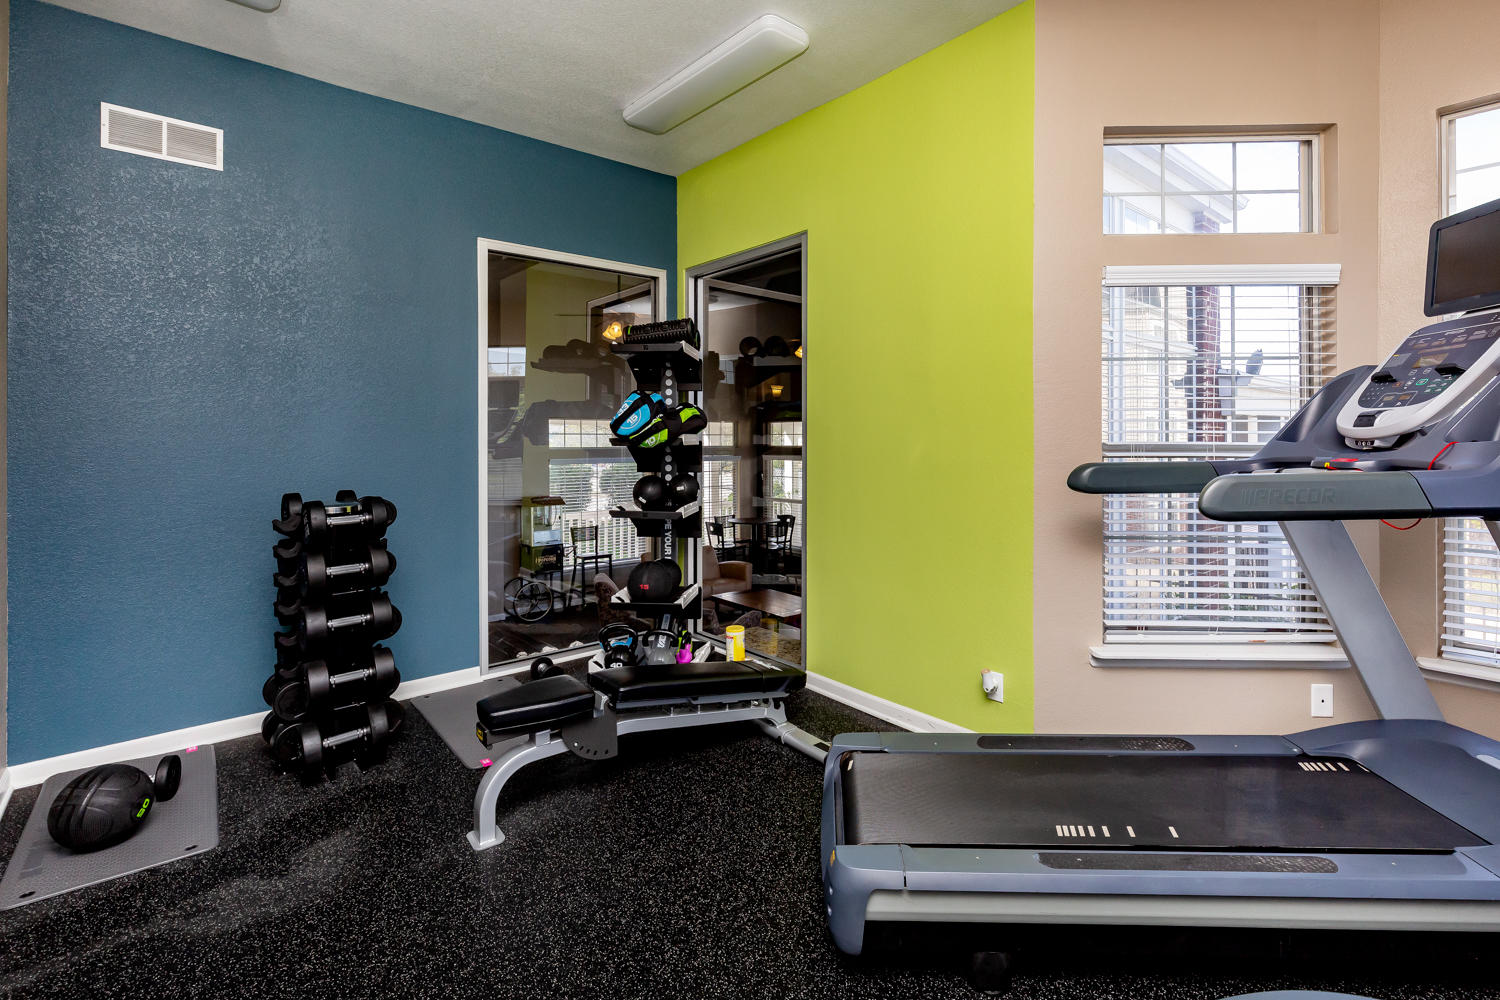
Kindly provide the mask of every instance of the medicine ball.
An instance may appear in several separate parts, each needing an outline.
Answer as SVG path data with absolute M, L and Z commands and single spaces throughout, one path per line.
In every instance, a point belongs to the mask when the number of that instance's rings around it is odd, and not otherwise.
M 670 491 L 671 503 L 674 509 L 685 506 L 696 500 L 699 494 L 699 482 L 692 474 L 683 473 L 674 477 L 670 484 Z
M 658 602 L 670 601 L 674 596 L 681 579 L 681 571 L 676 563 L 668 560 L 642 561 L 629 575 L 627 586 L 632 601 Z
M 790 348 L 787 341 L 783 337 L 777 336 L 772 336 L 766 340 L 763 351 L 763 354 L 768 357 L 785 357 L 790 355 Z
M 761 344 L 759 340 L 752 336 L 747 336 L 740 341 L 739 346 L 739 352 L 742 357 L 753 357 L 761 352 Z
M 182 768 L 180 756 L 171 755 L 158 762 L 154 778 L 132 765 L 118 763 L 99 766 L 83 772 L 65 784 L 49 808 L 47 820 L 49 834 L 59 845 L 80 852 L 98 850 L 124 841 L 136 832 L 156 802 L 170 800 L 179 788 Z
M 620 437 L 631 439 L 640 435 L 660 419 L 666 408 L 661 394 L 636 391 L 626 397 L 610 422 L 610 431 Z
M 651 474 L 643 477 L 634 486 L 633 497 L 642 511 L 656 511 L 669 509 L 669 489 L 667 481 L 659 475 Z

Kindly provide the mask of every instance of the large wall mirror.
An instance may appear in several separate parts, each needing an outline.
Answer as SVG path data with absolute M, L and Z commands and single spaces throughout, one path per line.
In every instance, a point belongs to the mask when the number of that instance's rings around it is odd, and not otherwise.
M 599 602 L 622 584 L 639 559 L 653 555 L 628 521 L 607 515 L 613 505 L 629 502 L 638 475 L 625 450 L 609 445 L 608 421 L 634 383 L 626 362 L 610 353 L 601 334 L 612 323 L 650 323 L 662 314 L 665 273 L 573 258 L 553 260 L 543 253 L 482 243 L 481 285 L 482 482 L 486 557 L 483 566 L 484 667 L 489 668 L 542 653 L 591 646 L 600 627 Z
M 805 240 L 798 237 L 689 270 L 689 301 L 704 340 L 704 408 L 710 420 L 704 437 L 703 540 L 704 632 L 722 634 L 725 624 L 744 624 L 747 650 L 758 656 L 803 667 L 806 524 Z

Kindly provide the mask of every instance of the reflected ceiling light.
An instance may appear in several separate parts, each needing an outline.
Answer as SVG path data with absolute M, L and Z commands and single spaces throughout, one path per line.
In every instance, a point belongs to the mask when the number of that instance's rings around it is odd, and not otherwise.
M 770 388 L 773 397 L 780 397 L 784 388 L 779 384 L 773 384 Z
M 609 342 L 618 342 L 624 337 L 624 328 L 621 322 L 617 320 L 610 323 L 602 332 L 603 339 Z
M 795 356 L 800 359 L 804 357 L 804 352 L 803 345 L 799 344 L 795 350 L 794 353 Z
M 809 36 L 799 27 L 775 14 L 765 14 L 627 106 L 623 112 L 624 121 L 633 127 L 656 134 L 664 133 L 729 96 L 799 55 L 809 46 Z

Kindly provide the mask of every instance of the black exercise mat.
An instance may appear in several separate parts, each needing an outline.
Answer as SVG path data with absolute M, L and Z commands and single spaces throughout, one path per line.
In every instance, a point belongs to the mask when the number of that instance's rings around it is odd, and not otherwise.
M 205 746 L 178 753 L 183 763 L 180 789 L 172 799 L 155 804 L 138 832 L 127 841 L 104 850 L 77 854 L 57 845 L 47 832 L 47 812 L 58 793 L 71 778 L 88 768 L 55 775 L 45 781 L 0 883 L 0 910 L 17 907 L 211 850 L 218 844 L 218 796 L 214 746 Z M 151 774 L 164 754 L 125 761 Z
M 892 753 L 857 752 L 842 777 L 846 843 L 928 846 L 1159 848 L 1183 850 L 1444 852 L 1487 843 L 1354 762 L 1332 757 L 1165 754 L 1161 755 L 972 753 Z

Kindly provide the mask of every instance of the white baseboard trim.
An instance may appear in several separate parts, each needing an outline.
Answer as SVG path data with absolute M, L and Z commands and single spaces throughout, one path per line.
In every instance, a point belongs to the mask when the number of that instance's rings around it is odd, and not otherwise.
M 205 745 L 259 733 L 265 711 L 251 714 L 13 765 L 0 774 L 0 816 L 13 789 L 39 784 L 52 775 L 118 761 L 170 753 L 191 746 Z M 486 677 L 504 676 L 517 670 L 501 670 L 482 676 L 477 666 L 402 682 L 394 694 L 397 699 L 408 699 L 478 682 Z
M 808 671 L 807 676 L 807 689 L 882 720 L 914 732 L 973 732 L 970 730 L 819 674 Z

